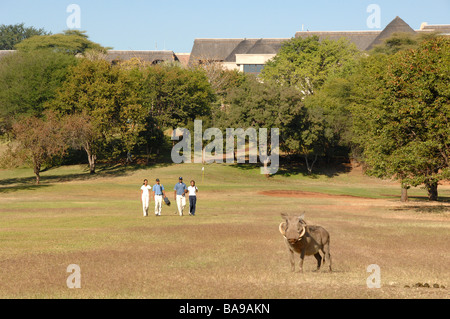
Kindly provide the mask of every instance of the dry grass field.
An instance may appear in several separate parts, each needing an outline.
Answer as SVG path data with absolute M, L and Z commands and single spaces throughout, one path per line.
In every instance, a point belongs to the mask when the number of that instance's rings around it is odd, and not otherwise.
M 427 203 L 425 189 L 410 190 L 411 202 L 399 203 L 399 186 L 395 183 L 368 178 L 357 169 L 346 172 L 309 177 L 301 174 L 280 174 L 270 178 L 260 175 L 257 169 L 217 164 L 206 167 L 203 182 L 199 165 L 161 165 L 149 168 L 104 168 L 94 177 L 89 176 L 84 166 L 69 166 L 52 169 L 42 173 L 42 185 L 35 186 L 31 169 L 1 170 L 0 176 L 0 298 L 127 298 L 174 299 L 237 298 L 241 299 L 376 298 L 426 298 L 448 299 L 450 291 L 450 185 L 441 185 L 439 189 L 442 200 L 437 203 Z M 303 274 L 290 272 L 288 253 L 278 228 L 282 212 L 293 214 L 306 213 L 307 222 L 325 227 L 331 233 L 331 251 L 334 272 L 330 273 L 325 269 L 314 273 L 316 258 L 306 257 Z M 142 180 L 148 178 L 151 184 L 158 176 L 173 200 L 173 186 L 181 174 L 186 180 L 196 179 L 199 190 L 197 217 L 174 215 L 175 207 L 163 206 L 163 216 L 143 218 L 139 199 Z M 367 266 L 377 263 L 381 270 L 381 289 L 368 289 L 366 282 L 368 277 Z M 67 267 L 72 264 L 80 265 L 81 273 L 81 289 L 68 289 L 66 282 L 68 276 Z M 419 283 L 438 284 L 439 288 L 413 287 Z

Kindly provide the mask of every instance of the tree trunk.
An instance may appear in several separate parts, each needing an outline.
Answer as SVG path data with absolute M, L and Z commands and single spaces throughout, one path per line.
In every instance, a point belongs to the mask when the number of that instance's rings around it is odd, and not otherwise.
M 401 202 L 407 202 L 409 201 L 408 194 L 408 188 L 406 187 L 402 187 L 401 192 Z
M 148 167 L 150 159 L 151 148 L 149 149 L 148 143 L 146 143 L 146 164 Z
M 438 182 L 430 182 L 425 185 L 428 192 L 428 199 L 431 201 L 437 201 L 438 199 Z
M 88 154 L 88 159 L 89 163 L 90 175 L 95 174 L 96 161 L 94 160 L 96 160 L 96 156 L 92 154 Z
M 317 160 L 318 156 L 317 153 L 315 156 L 313 161 L 310 166 L 308 159 L 308 155 L 306 153 L 305 155 L 305 159 L 307 167 L 308 173 L 311 174 L 312 174 L 312 171 L 313 167 Z
M 34 172 L 36 176 L 36 184 L 40 184 L 40 171 L 41 165 L 39 164 L 35 164 L 34 168 Z
M 92 154 L 91 149 L 89 144 L 87 143 L 84 147 L 85 150 L 87 154 L 89 164 L 90 174 L 95 174 L 96 159 L 96 155 L 94 154 Z

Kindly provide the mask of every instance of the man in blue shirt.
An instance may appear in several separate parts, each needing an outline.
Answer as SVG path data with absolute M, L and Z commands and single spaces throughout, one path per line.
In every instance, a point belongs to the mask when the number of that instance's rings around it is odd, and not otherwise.
M 153 193 L 155 200 L 155 215 L 157 216 L 161 216 L 162 204 L 163 197 L 165 197 L 165 193 L 164 186 L 161 184 L 159 179 L 156 179 L 156 183 L 153 187 Z
M 176 201 L 179 215 L 183 217 L 183 212 L 186 205 L 186 199 L 185 195 L 188 191 L 186 186 L 183 182 L 183 178 L 179 176 L 179 182 L 175 185 L 174 190 L 174 198 Z

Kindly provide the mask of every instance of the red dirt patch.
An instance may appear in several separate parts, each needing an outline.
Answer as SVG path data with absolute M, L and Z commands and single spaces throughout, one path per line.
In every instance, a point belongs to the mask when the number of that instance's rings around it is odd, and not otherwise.
M 357 198 L 361 199 L 364 197 L 360 197 L 349 195 L 336 195 L 328 194 L 313 192 L 300 191 L 292 190 L 279 190 L 277 191 L 264 191 L 257 193 L 259 194 L 267 196 L 275 197 L 292 198 Z

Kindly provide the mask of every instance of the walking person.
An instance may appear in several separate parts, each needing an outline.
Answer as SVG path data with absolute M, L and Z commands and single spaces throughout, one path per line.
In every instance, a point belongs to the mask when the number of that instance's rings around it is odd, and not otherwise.
M 177 204 L 178 214 L 183 217 L 183 212 L 186 205 L 186 199 L 185 195 L 188 191 L 186 186 L 183 182 L 183 178 L 179 176 L 179 182 L 175 185 L 174 190 L 174 198 Z
M 155 201 L 155 216 L 161 216 L 162 207 L 162 203 L 163 199 L 166 195 L 165 194 L 164 186 L 161 184 L 160 185 L 160 181 L 157 177 L 156 182 L 156 183 L 153 187 L 153 193 Z
M 189 198 L 189 205 L 190 203 L 189 214 L 191 216 L 195 216 L 196 207 L 197 197 L 196 195 L 198 191 L 198 189 L 195 185 L 195 181 L 193 180 L 191 180 L 190 185 L 188 188 Z
M 143 209 L 143 216 L 146 217 L 148 216 L 148 212 L 150 199 L 150 192 L 151 188 L 148 184 L 148 180 L 146 179 L 145 179 L 142 187 L 141 188 L 141 201 Z

